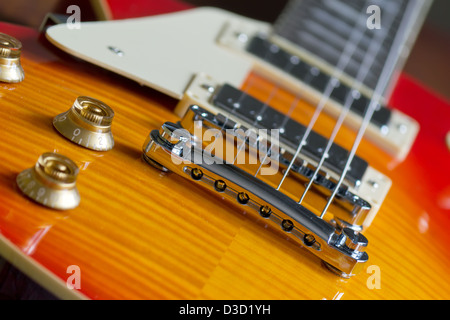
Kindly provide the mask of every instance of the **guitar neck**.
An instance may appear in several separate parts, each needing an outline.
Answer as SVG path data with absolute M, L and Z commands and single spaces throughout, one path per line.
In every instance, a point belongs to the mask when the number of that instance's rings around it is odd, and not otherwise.
M 326 68 L 332 70 L 339 67 L 348 76 L 353 79 L 357 79 L 362 70 L 367 70 L 360 81 L 364 86 L 373 91 L 382 73 L 389 55 L 394 49 L 397 53 L 389 83 L 383 89 L 383 96 L 388 97 L 395 82 L 395 72 L 401 69 L 420 28 L 432 1 L 415 0 L 373 1 L 360 0 L 356 1 L 302 0 L 291 0 L 274 25 L 274 34 L 284 39 L 312 55 Z M 399 32 L 405 33 L 398 47 L 394 45 L 394 40 Z M 370 64 L 365 59 L 368 54 L 374 55 Z M 342 67 L 342 59 L 346 55 L 349 59 Z M 350 53 L 347 49 L 354 46 Z

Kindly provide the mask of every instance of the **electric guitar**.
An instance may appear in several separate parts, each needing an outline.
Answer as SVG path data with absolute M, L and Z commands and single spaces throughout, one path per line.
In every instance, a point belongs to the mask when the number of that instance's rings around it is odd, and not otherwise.
M 448 183 L 450 158 L 448 142 L 450 111 L 448 103 L 437 97 L 405 74 L 398 75 L 402 50 L 408 50 L 427 9 L 424 1 L 396 1 L 398 8 L 379 6 L 391 23 L 378 29 L 368 29 L 366 11 L 334 1 L 293 1 L 275 26 L 212 8 L 201 8 L 133 20 L 82 23 L 78 31 L 61 24 L 48 29 L 45 37 L 30 29 L 2 23 L 1 77 L 6 76 L 1 85 L 0 198 L 0 255 L 61 299 L 444 299 L 450 298 L 448 237 L 450 187 Z M 325 20 L 337 26 L 324 41 Z M 212 137 L 224 137 L 223 145 L 211 144 Z M 245 133 L 256 132 L 254 141 Z

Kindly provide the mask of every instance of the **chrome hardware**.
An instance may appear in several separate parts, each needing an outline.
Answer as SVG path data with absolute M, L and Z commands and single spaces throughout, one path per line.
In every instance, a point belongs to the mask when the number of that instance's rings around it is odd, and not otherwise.
M 64 210 L 71 209 L 77 207 L 80 201 L 80 196 L 76 186 L 76 180 L 79 170 L 76 164 L 68 158 L 62 155 L 55 153 L 44 153 L 39 158 L 34 167 L 22 171 L 17 177 L 16 181 L 19 188 L 25 195 L 36 202 L 48 207 L 55 209 Z
M 0 81 L 10 83 L 16 83 L 20 82 L 24 80 L 24 71 L 21 65 L 20 60 L 22 45 L 20 41 L 13 37 L 3 33 L 0 33 Z
M 352 254 L 359 258 L 363 253 L 368 244 L 368 242 L 367 238 L 360 233 L 357 233 L 353 230 L 349 228 L 345 228 L 342 233 L 343 237 L 345 240 L 345 245 L 351 252 L 352 250 Z
M 98 151 L 106 151 L 112 149 L 114 145 L 114 141 L 111 129 L 112 121 L 114 116 L 114 112 L 108 105 L 94 98 L 84 96 L 80 96 L 75 101 L 72 107 L 67 111 L 56 116 L 53 121 L 54 126 L 58 132 L 71 141 L 86 148 Z
M 223 197 L 247 207 L 252 212 L 267 220 L 301 246 L 318 256 L 327 264 L 340 271 L 341 276 L 351 276 L 357 273 L 361 267 L 368 259 L 367 253 L 362 250 L 368 244 L 364 236 L 356 231 L 349 229 L 342 229 L 338 226 L 322 219 L 302 205 L 297 203 L 289 197 L 255 177 L 233 165 L 225 163 L 219 164 L 214 161 L 212 155 L 202 149 L 188 132 L 179 125 L 171 123 L 165 123 L 160 131 L 154 129 L 147 138 L 143 146 L 144 158 L 149 159 L 182 176 L 215 192 L 220 192 Z M 196 161 L 196 159 L 203 159 L 203 161 Z

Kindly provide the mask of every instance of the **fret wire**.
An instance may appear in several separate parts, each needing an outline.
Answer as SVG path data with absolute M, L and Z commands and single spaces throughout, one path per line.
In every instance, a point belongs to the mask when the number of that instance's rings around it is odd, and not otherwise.
M 281 187 L 293 165 L 298 156 L 310 133 L 325 105 L 329 99 L 331 94 L 334 89 L 333 82 L 333 78 L 338 79 L 343 73 L 344 68 L 345 68 L 354 52 L 357 44 L 363 36 L 363 32 L 358 32 L 358 26 L 363 25 L 365 28 L 365 18 L 362 13 L 357 21 L 353 30 L 345 46 L 345 48 L 340 57 L 337 67 L 333 70 L 333 74 L 328 83 L 324 93 L 321 98 L 318 104 L 311 120 L 292 159 L 289 164 L 280 182 L 276 189 L 278 191 Z M 366 0 L 366 4 L 369 4 L 370 0 Z
M 340 36 L 345 39 L 351 31 L 353 27 L 346 22 L 341 20 L 333 20 L 333 18 L 328 12 L 315 8 L 311 8 L 310 13 L 311 11 L 311 16 L 308 18 L 314 21 L 320 21 L 323 25 L 326 30 L 333 28 L 333 31 Z M 360 44 L 366 47 L 370 46 L 369 39 L 363 38 Z M 386 52 L 387 48 L 381 47 L 382 52 Z M 394 18 L 395 20 L 395 15 Z
M 291 1 L 275 23 L 275 33 L 280 36 L 296 44 L 305 50 L 314 53 L 318 58 L 323 60 L 330 65 L 335 66 L 339 59 L 339 55 L 342 51 L 342 46 L 346 41 L 335 42 L 337 38 L 347 38 L 350 33 L 348 30 L 355 20 L 350 13 L 344 14 L 345 8 L 353 10 L 359 8 L 364 11 L 369 6 L 365 6 L 363 1 L 342 2 L 318 0 L 313 1 L 305 0 Z M 364 85 L 373 90 L 378 79 L 384 62 L 394 37 L 399 24 L 404 14 L 404 9 L 408 0 L 396 0 L 386 1 L 374 0 L 369 4 L 374 5 L 382 5 L 383 9 L 382 13 L 383 27 L 389 29 L 389 35 L 383 43 L 384 50 L 377 55 L 376 62 L 371 69 L 370 75 L 366 77 Z M 358 71 L 360 63 L 363 57 L 355 55 L 344 71 L 351 77 L 355 78 Z M 336 39 L 330 38 L 311 24 L 316 22 L 328 29 L 330 33 L 335 35 Z M 358 46 L 364 51 L 367 47 L 367 42 L 363 38 Z M 388 15 L 393 16 L 394 21 L 389 25 L 383 22 Z M 372 32 L 365 28 L 367 33 Z
M 389 54 L 384 68 L 383 69 L 375 89 L 370 103 L 366 110 L 361 126 L 359 129 L 348 158 L 346 164 L 337 184 L 334 189 L 332 194 L 328 200 L 320 216 L 321 219 L 328 210 L 331 203 L 335 197 L 340 186 L 342 184 L 346 174 L 349 170 L 350 164 L 354 157 L 364 134 L 376 109 L 382 97 L 382 93 L 389 82 L 391 75 L 395 68 L 398 54 L 403 43 L 405 43 L 407 36 L 407 30 L 409 30 L 416 19 L 406 19 L 406 17 L 413 16 L 415 1 L 411 1 L 407 7 L 402 19 L 399 29 L 393 43 L 392 48 L 395 48 Z
M 324 5 L 328 8 L 332 9 L 335 13 L 340 15 L 349 20 L 358 19 L 362 10 L 364 9 L 364 5 L 362 8 L 358 8 L 358 9 L 352 7 L 345 2 L 333 0 L 326 0 L 321 3 L 325 2 Z
M 320 160 L 318 165 L 315 170 L 313 175 L 307 185 L 297 204 L 301 204 L 306 196 L 313 182 L 321 168 L 336 137 L 342 125 L 344 120 L 347 115 L 354 100 L 352 93 L 348 92 L 345 102 L 343 110 L 340 115 L 333 129 L 333 131 L 329 139 L 326 147 Z M 377 54 L 377 45 L 379 51 L 379 39 L 387 37 L 388 32 L 384 29 L 376 33 L 374 39 L 373 38 L 370 45 L 367 49 L 364 60 L 356 78 L 353 83 L 352 88 L 353 89 L 359 90 L 362 85 L 363 81 L 368 74 Z M 386 23 L 390 25 L 391 21 L 387 20 Z
M 273 97 L 273 92 L 272 92 L 269 97 L 264 103 L 266 107 L 266 108 L 261 109 L 257 117 L 255 117 L 255 122 L 254 120 L 253 124 L 254 126 L 257 122 L 258 117 L 263 116 L 264 112 L 267 107 L 268 103 Z M 233 161 L 233 165 L 235 163 L 240 153 L 244 148 L 246 141 L 246 137 L 244 137 L 244 139 L 238 149 L 235 157 Z M 282 69 L 283 71 L 288 72 L 291 67 L 295 66 L 291 63 L 287 62 L 286 66 Z M 271 53 L 275 54 L 275 51 L 273 52 L 269 49 L 266 54 L 265 59 L 269 58 L 268 57 Z M 249 88 L 247 86 L 247 89 L 243 92 L 242 92 L 240 100 L 244 97 L 247 92 Z M 359 39 L 360 38 L 363 42 L 364 38 L 364 32 L 361 32 Z M 232 114 L 236 113 L 237 106 L 233 109 Z M 259 171 L 261 164 L 260 166 L 255 174 L 256 176 Z M 267 157 L 268 153 L 266 153 L 264 160 L 264 162 Z M 223 129 L 226 122 L 226 120 L 222 126 L 222 130 Z M 309 135 L 311 130 L 307 130 L 308 134 L 307 136 Z M 356 46 L 355 47 L 355 51 L 356 50 L 360 49 Z M 349 59 L 350 64 L 353 61 Z M 330 81 L 334 80 L 331 77 Z M 355 28 L 354 27 L 353 32 L 355 32 Z M 269 148 L 268 152 L 271 150 Z M 331 91 L 329 95 L 331 95 Z M 314 122 L 316 122 L 316 118 Z M 354 53 L 350 54 L 353 55 Z M 229 117 L 225 118 L 228 119 Z M 292 159 L 295 160 L 295 158 Z

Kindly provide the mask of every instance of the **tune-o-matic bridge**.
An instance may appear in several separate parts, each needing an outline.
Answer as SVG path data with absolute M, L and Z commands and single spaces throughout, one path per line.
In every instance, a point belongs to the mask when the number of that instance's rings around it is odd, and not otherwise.
M 231 86 L 217 83 L 208 76 L 198 75 L 192 82 L 175 111 L 183 116 L 179 123 L 165 123 L 160 130 L 153 130 L 143 145 L 144 159 L 155 167 L 176 173 L 216 192 L 240 205 L 244 205 L 288 234 L 292 238 L 318 256 L 333 270 L 344 276 L 350 276 L 356 273 L 360 265 L 369 258 L 364 251 L 368 241 L 360 232 L 370 225 L 390 186 L 390 180 L 369 166 L 365 161 L 357 157 L 353 158 L 350 169 L 343 184 L 338 184 L 339 174 L 348 158 L 348 152 L 333 142 L 321 167 L 319 163 L 326 149 L 327 139 L 312 131 L 306 140 L 302 152 L 294 152 L 305 132 L 304 126 L 245 93 Z M 245 153 L 249 162 L 240 163 L 236 160 Z M 264 170 L 274 169 L 271 174 L 262 174 Z M 325 207 L 325 212 L 319 211 Z
M 350 228 L 322 219 L 305 206 L 299 204 L 287 195 L 277 190 L 260 179 L 234 165 L 227 163 L 217 163 L 213 156 L 196 143 L 196 139 L 179 125 L 171 123 L 165 123 L 160 131 L 153 130 L 143 145 L 144 159 L 160 168 L 164 168 L 202 185 L 243 206 L 247 207 L 262 218 L 267 220 L 269 224 L 277 226 L 297 243 L 322 259 L 332 270 L 345 277 L 352 276 L 358 272 L 362 264 L 368 260 L 368 254 L 364 251 L 369 241 L 360 233 Z

